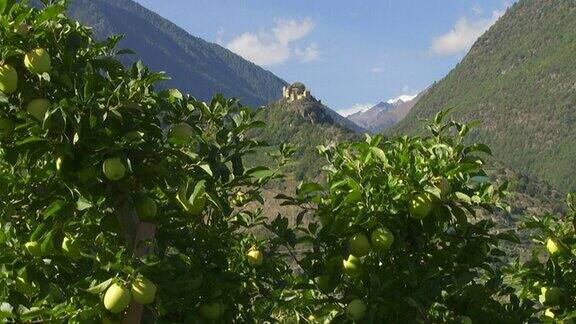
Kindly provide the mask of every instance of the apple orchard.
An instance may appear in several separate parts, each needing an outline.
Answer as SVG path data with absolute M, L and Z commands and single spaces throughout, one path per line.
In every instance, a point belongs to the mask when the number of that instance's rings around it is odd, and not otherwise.
M 442 112 L 428 125 L 430 136 L 389 138 L 366 135 L 364 140 L 317 148 L 327 163 L 325 183 L 302 182 L 294 193 L 279 194 L 275 199 L 301 210 L 295 220 L 280 214 L 273 219 L 262 214 L 263 189 L 284 176 L 281 171 L 294 152 L 289 146 L 280 146 L 270 166 L 251 166 L 248 155 L 261 153 L 266 144 L 251 136 L 253 129 L 264 126 L 252 109 L 218 95 L 208 104 L 175 89 L 160 90 L 155 85 L 168 77 L 149 70 L 141 61 L 126 67 L 117 59 L 131 51 L 116 49 L 119 36 L 96 42 L 89 29 L 65 16 L 65 1 L 46 1 L 36 8 L 25 1 L 0 0 L 0 249 L 0 320 L 8 322 L 101 322 L 248 323 L 275 322 L 298 323 L 396 323 L 419 322 L 475 323 L 570 322 L 576 317 L 574 199 L 568 195 L 569 213 L 561 217 L 550 215 L 528 217 L 522 222 L 532 239 L 533 258 L 525 260 L 506 254 L 503 244 L 521 244 L 514 232 L 499 232 L 486 214 L 506 211 L 502 200 L 507 184 L 496 185 L 484 171 L 485 158 L 491 155 L 489 147 L 464 140 L 471 126 L 447 120 Z

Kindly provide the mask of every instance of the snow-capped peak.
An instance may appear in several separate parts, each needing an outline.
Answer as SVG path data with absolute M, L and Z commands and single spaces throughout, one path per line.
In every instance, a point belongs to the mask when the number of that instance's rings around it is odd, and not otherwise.
M 391 104 L 395 104 L 399 102 L 399 101 L 406 102 L 412 101 L 418 95 L 402 95 L 398 97 L 393 99 L 388 100 L 387 103 Z

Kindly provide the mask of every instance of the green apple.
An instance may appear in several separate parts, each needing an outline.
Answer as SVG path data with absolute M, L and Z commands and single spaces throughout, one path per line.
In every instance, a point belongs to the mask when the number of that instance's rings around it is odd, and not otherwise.
M 246 256 L 249 264 L 254 267 L 256 267 L 260 266 L 263 262 L 263 255 L 261 251 L 257 249 L 253 248 L 248 251 L 248 252 Z
M 189 124 L 185 123 L 177 123 L 179 124 L 175 124 L 170 127 L 169 136 L 170 139 L 175 140 L 179 142 L 185 142 L 189 140 L 194 134 L 192 127 Z
M 333 286 L 332 285 L 330 276 L 326 274 L 318 276 L 313 279 L 320 290 L 320 291 L 325 292 L 329 292 L 334 290 Z
M 366 304 L 362 300 L 358 299 L 354 299 L 345 307 L 346 313 L 353 321 L 358 321 L 362 319 L 365 315 L 367 308 Z
M 137 201 L 136 206 L 136 210 L 140 220 L 145 221 L 151 221 L 156 217 L 157 213 L 157 206 L 155 201 L 151 198 L 147 196 L 143 197 Z
M 47 112 L 50 108 L 51 104 L 49 103 L 51 102 L 46 99 L 40 98 L 42 99 L 36 99 L 31 101 L 27 106 L 27 112 L 37 120 L 39 121 L 43 121 Z
M 123 311 L 129 304 L 131 300 L 131 295 L 128 289 L 124 287 L 117 283 L 113 283 L 107 290 L 104 296 L 103 302 L 106 309 L 113 313 L 119 313 Z
M 155 299 L 155 296 L 157 291 L 157 287 L 153 282 L 146 278 L 142 276 L 138 276 L 134 281 L 131 286 L 131 294 L 134 300 L 138 303 L 144 305 L 152 303 Z
M 62 242 L 62 243 L 61 247 L 65 254 L 73 259 L 78 259 L 81 255 L 80 251 L 79 246 L 76 240 L 71 238 L 67 236 L 65 236 Z
M 123 178 L 125 174 L 126 169 L 120 158 L 109 158 L 103 162 L 103 166 L 102 166 L 105 177 L 113 181 L 117 181 Z
M 451 193 L 452 191 L 452 187 L 450 183 L 446 178 L 442 177 L 438 177 L 434 178 L 432 182 L 433 182 L 434 186 L 440 190 L 442 199 L 446 199 Z
M 42 74 L 48 72 L 52 69 L 50 56 L 45 49 L 39 48 L 31 51 L 26 54 L 24 58 L 24 64 L 27 69 L 31 72 L 35 74 Z
M 561 251 L 561 247 L 560 246 L 554 239 L 550 238 L 548 238 L 546 242 L 546 246 L 547 250 L 550 255 L 554 255 L 560 252 Z
M 0 65 L 0 91 L 5 94 L 9 94 L 14 93 L 17 89 L 18 79 L 18 75 L 15 69 L 10 65 L 6 64 L 4 65 Z
M 199 306 L 198 311 L 200 315 L 206 319 L 211 320 L 215 320 L 219 318 L 223 315 L 224 311 L 224 306 L 221 304 L 217 302 L 213 302 L 209 303 L 203 303 Z
M 9 137 L 12 133 L 15 127 L 15 125 L 13 121 L 7 118 L 0 118 L 0 138 L 5 137 Z
M 24 246 L 25 250 L 31 255 L 35 257 L 41 257 L 43 256 L 42 249 L 41 245 L 36 241 L 31 241 L 24 244 Z
M 18 34 L 24 36 L 28 34 L 31 28 L 30 25 L 29 25 L 25 23 L 21 23 L 18 28 L 17 31 Z
M 414 196 L 409 203 L 409 211 L 411 215 L 415 218 L 420 219 L 424 219 L 430 212 L 432 208 L 432 202 L 425 193 L 421 193 Z
M 556 305 L 560 303 L 562 298 L 563 293 L 562 289 L 555 287 L 542 287 L 541 290 L 541 295 L 539 296 L 539 300 L 542 304 L 547 305 Z
M 344 273 L 352 277 L 355 277 L 360 275 L 361 271 L 361 261 L 355 256 L 351 254 L 350 254 L 348 258 L 348 259 L 342 261 L 343 267 L 343 269 Z
M 388 228 L 378 228 L 372 232 L 371 237 L 372 245 L 377 249 L 382 251 L 386 251 L 390 248 L 394 241 L 394 236 L 390 231 Z
M 353 255 L 357 257 L 361 257 L 369 253 L 371 249 L 371 245 L 369 240 L 368 239 L 365 234 L 360 233 L 356 233 L 349 241 L 350 247 L 350 251 Z

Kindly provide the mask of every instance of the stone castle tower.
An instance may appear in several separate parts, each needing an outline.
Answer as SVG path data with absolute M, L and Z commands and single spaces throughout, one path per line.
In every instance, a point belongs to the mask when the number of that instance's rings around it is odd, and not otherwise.
M 296 82 L 288 86 L 284 86 L 283 89 L 283 98 L 289 101 L 292 101 L 311 97 L 310 92 L 311 91 L 307 90 L 304 84 L 300 82 Z

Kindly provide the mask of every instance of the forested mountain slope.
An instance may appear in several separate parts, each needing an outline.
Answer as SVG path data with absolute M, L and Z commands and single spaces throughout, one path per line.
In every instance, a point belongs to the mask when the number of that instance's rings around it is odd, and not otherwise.
M 493 150 L 495 157 L 510 167 L 548 181 L 563 191 L 576 190 L 576 94 L 576 6 L 576 2 L 571 0 L 544 1 L 540 0 L 520 0 L 487 32 L 479 39 L 462 62 L 441 81 L 433 85 L 402 122 L 392 129 L 389 134 L 414 133 L 422 130 L 423 120 L 431 117 L 441 109 L 454 108 L 453 119 L 465 121 L 477 120 L 481 122 L 470 139 L 487 143 Z
M 264 105 L 281 97 L 281 88 L 287 83 L 271 73 L 218 45 L 191 35 L 168 20 L 130 0 L 71 0 L 68 13 L 82 23 L 93 27 L 96 35 L 101 39 L 111 35 L 122 34 L 126 36 L 119 46 L 134 50 L 138 55 L 127 57 L 128 61 L 141 59 L 152 69 L 166 72 L 173 79 L 162 84 L 166 87 L 176 87 L 192 94 L 202 100 L 209 100 L 216 93 L 222 93 L 226 96 L 240 98 L 244 104 L 255 106 Z

